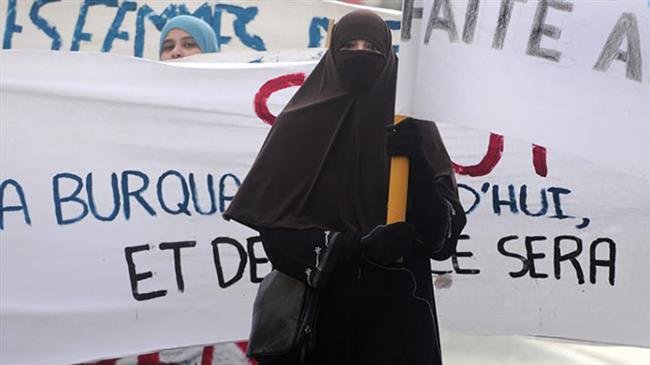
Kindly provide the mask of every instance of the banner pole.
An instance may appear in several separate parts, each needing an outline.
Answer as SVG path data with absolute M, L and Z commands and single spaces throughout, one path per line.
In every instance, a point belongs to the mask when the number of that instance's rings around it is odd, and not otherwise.
M 391 158 L 387 211 L 387 224 L 406 221 L 406 210 L 408 189 L 409 169 L 409 160 L 407 156 L 395 156 Z M 396 115 L 394 120 L 394 124 L 398 124 L 405 120 L 406 116 Z
M 331 40 L 331 36 L 333 28 L 334 28 L 335 22 L 333 19 L 329 19 L 328 24 L 327 32 L 326 36 L 325 47 L 328 48 L 329 48 Z

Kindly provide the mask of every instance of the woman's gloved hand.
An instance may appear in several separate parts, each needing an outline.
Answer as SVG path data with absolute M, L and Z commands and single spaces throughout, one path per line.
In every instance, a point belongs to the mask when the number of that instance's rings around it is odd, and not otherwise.
M 408 118 L 407 119 L 398 124 L 390 124 L 386 126 L 387 136 L 387 151 L 389 156 L 407 156 L 412 159 L 417 160 L 424 158 L 424 151 L 422 147 L 422 137 L 414 119 Z
M 391 224 L 378 226 L 361 238 L 361 249 L 366 259 L 381 264 L 387 265 L 396 263 L 399 259 L 410 255 L 415 234 L 414 227 L 405 221 Z
M 411 183 L 420 184 L 428 184 L 432 182 L 433 176 L 432 172 L 426 160 L 426 155 L 423 143 L 421 132 L 414 119 L 408 118 L 398 124 L 393 124 L 386 126 L 387 136 L 387 152 L 389 156 L 405 156 L 409 157 L 411 169 Z

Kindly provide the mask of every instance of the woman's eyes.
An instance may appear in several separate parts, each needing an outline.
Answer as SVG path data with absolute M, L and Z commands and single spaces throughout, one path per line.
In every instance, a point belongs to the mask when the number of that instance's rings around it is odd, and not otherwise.
M 377 46 L 372 43 L 368 42 L 364 42 L 361 48 L 375 52 L 381 52 L 379 48 Z M 357 42 L 353 41 L 351 41 L 346 43 L 340 48 L 347 49 L 356 49 L 357 47 Z
M 193 49 L 198 47 L 198 45 L 196 41 L 192 40 L 182 40 L 181 43 L 182 47 L 186 49 Z M 166 52 L 170 52 L 176 47 L 176 43 L 172 42 L 168 42 L 163 45 L 163 51 Z

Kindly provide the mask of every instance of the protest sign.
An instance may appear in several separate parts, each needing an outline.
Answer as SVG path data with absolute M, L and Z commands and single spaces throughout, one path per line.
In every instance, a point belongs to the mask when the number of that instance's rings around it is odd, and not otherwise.
M 650 10 L 647 1 L 576 1 L 554 0 L 528 1 L 428 1 L 406 0 L 404 6 L 400 48 L 400 63 L 397 108 L 398 113 L 423 119 L 468 126 L 520 138 L 542 146 L 558 149 L 599 163 L 603 166 L 650 179 L 650 165 L 644 160 L 649 156 L 650 118 Z
M 314 62 L 285 64 L 171 65 L 115 55 L 39 51 L 8 51 L 2 52 L 0 136 L 0 267 L 1 363 L 72 363 L 190 345 L 245 339 L 249 331 L 251 307 L 258 283 L 271 268 L 256 232 L 220 218 L 250 167 L 274 117 L 312 69 Z M 540 335 L 650 347 L 650 300 L 645 279 L 649 276 L 649 192 L 644 180 L 611 171 L 564 154 L 534 149 L 527 143 L 507 137 L 488 137 L 485 132 L 441 124 L 442 134 L 456 164 L 462 201 L 468 213 L 468 224 L 455 255 L 449 261 L 432 263 L 441 330 L 463 333 Z
M 2 32 L 3 49 L 35 48 L 40 49 L 107 52 L 157 59 L 160 33 L 167 20 L 179 14 L 191 14 L 203 19 L 214 29 L 222 52 L 242 50 L 270 51 L 324 47 L 329 19 L 336 20 L 355 7 L 334 1 L 274 1 L 160 0 L 23 0 L 0 0 L 0 28 Z M 399 12 L 385 9 L 374 9 L 378 14 L 384 18 L 391 29 L 399 30 Z M 260 59 L 256 56 L 251 61 Z
M 262 83 L 286 74 L 304 74 L 313 64 L 271 68 L 255 65 L 233 69 L 190 69 L 108 55 L 55 53 L 47 51 L 2 54 L 2 165 L 0 194 L 2 202 L 2 363 L 73 363 L 105 356 L 124 355 L 165 348 L 246 338 L 256 285 L 270 268 L 256 233 L 237 224 L 224 222 L 220 216 L 236 191 L 267 132 L 269 126 L 256 117 L 253 103 Z M 280 92 L 267 103 L 275 113 L 289 99 Z

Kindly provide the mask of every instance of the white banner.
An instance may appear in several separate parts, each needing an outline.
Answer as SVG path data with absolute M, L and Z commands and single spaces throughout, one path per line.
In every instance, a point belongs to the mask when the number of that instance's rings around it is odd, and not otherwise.
M 314 64 L 290 66 L 239 65 L 235 68 L 191 69 L 111 55 L 15 51 L 2 54 L 1 174 L 2 218 L 1 266 L 2 364 L 70 363 L 174 347 L 247 338 L 256 283 L 271 269 L 255 233 L 236 223 L 226 223 L 220 216 L 236 191 L 266 135 L 269 127 L 256 116 L 253 102 L 262 84 L 281 75 L 308 72 Z M 288 100 L 289 93 L 278 92 L 268 103 L 276 113 Z
M 212 25 L 222 52 L 247 50 L 262 51 L 324 47 L 329 20 L 336 20 L 355 8 L 340 2 L 307 0 L 295 1 L 236 0 L 228 1 L 204 0 L 5 0 L 0 0 L 0 25 L 3 49 L 22 49 L 26 48 L 79 51 L 109 52 L 158 59 L 160 33 L 167 20 L 179 14 L 192 14 Z M 387 25 L 397 31 L 399 27 L 399 12 L 385 9 L 373 9 L 387 21 Z M 273 58 L 257 56 L 249 61 L 263 62 L 273 61 Z M 400 39 L 397 32 L 394 40 Z
M 458 124 L 518 137 L 544 146 L 563 150 L 609 167 L 650 179 L 649 146 L 650 126 L 650 4 L 645 0 L 615 1 L 574 1 L 558 0 L 528 1 L 494 1 L 406 0 L 401 38 L 397 111 L 402 114 L 440 122 Z
M 282 85 L 299 85 L 315 63 L 266 65 L 171 65 L 114 55 L 36 51 L 3 51 L 1 83 L 0 258 L 1 364 L 72 363 L 182 346 L 245 339 L 249 331 L 251 307 L 258 281 L 271 269 L 255 232 L 221 218 L 268 132 L 268 124 L 297 88 Z M 454 257 L 446 262 L 434 262 L 437 303 L 442 330 L 462 333 L 542 335 L 650 347 L 649 237 L 650 195 L 645 180 L 602 170 L 599 166 L 502 136 L 487 133 L 441 124 L 441 130 L 459 171 L 460 192 L 470 220 Z

